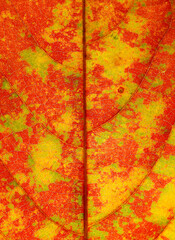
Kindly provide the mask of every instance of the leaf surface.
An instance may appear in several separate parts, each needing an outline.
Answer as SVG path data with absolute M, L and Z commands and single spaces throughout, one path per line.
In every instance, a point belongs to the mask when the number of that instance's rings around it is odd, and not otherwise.
M 175 236 L 174 230 L 175 192 L 175 129 L 174 125 L 175 115 L 175 79 L 174 74 L 175 52 L 175 26 L 173 1 L 165 0 L 112 0 L 108 1 L 76 0 L 42 1 L 9 0 L 0 2 L 0 124 L 1 154 L 0 171 L 0 239 L 16 240 L 20 239 L 53 240 L 61 239 L 98 240 L 112 239 L 123 240 L 173 240 Z

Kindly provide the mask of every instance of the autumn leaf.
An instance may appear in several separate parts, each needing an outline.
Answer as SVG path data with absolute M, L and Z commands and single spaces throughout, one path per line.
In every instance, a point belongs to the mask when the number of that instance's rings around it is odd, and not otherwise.
M 175 111 L 175 67 L 175 21 L 174 14 L 175 5 L 172 0 L 38 0 L 5 0 L 0 2 L 0 143 L 0 240 L 88 240 L 175 240 L 175 234 Z

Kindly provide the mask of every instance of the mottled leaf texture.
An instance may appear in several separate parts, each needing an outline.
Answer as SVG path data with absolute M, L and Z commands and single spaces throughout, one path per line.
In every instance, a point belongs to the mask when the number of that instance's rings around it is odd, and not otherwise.
M 172 0 L 0 0 L 0 156 L 0 240 L 175 240 L 175 85 L 175 5 Z

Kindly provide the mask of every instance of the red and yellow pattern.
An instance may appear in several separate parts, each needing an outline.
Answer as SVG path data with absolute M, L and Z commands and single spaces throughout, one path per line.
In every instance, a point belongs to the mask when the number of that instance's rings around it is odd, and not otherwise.
M 0 176 L 0 240 L 136 240 L 175 240 L 175 78 L 175 3 L 171 0 L 29 0 L 0 0 Z

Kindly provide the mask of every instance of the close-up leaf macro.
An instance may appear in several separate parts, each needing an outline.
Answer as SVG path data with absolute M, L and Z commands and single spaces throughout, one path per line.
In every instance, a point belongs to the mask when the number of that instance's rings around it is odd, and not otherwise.
M 175 240 L 175 2 L 171 0 L 0 0 L 0 240 Z

